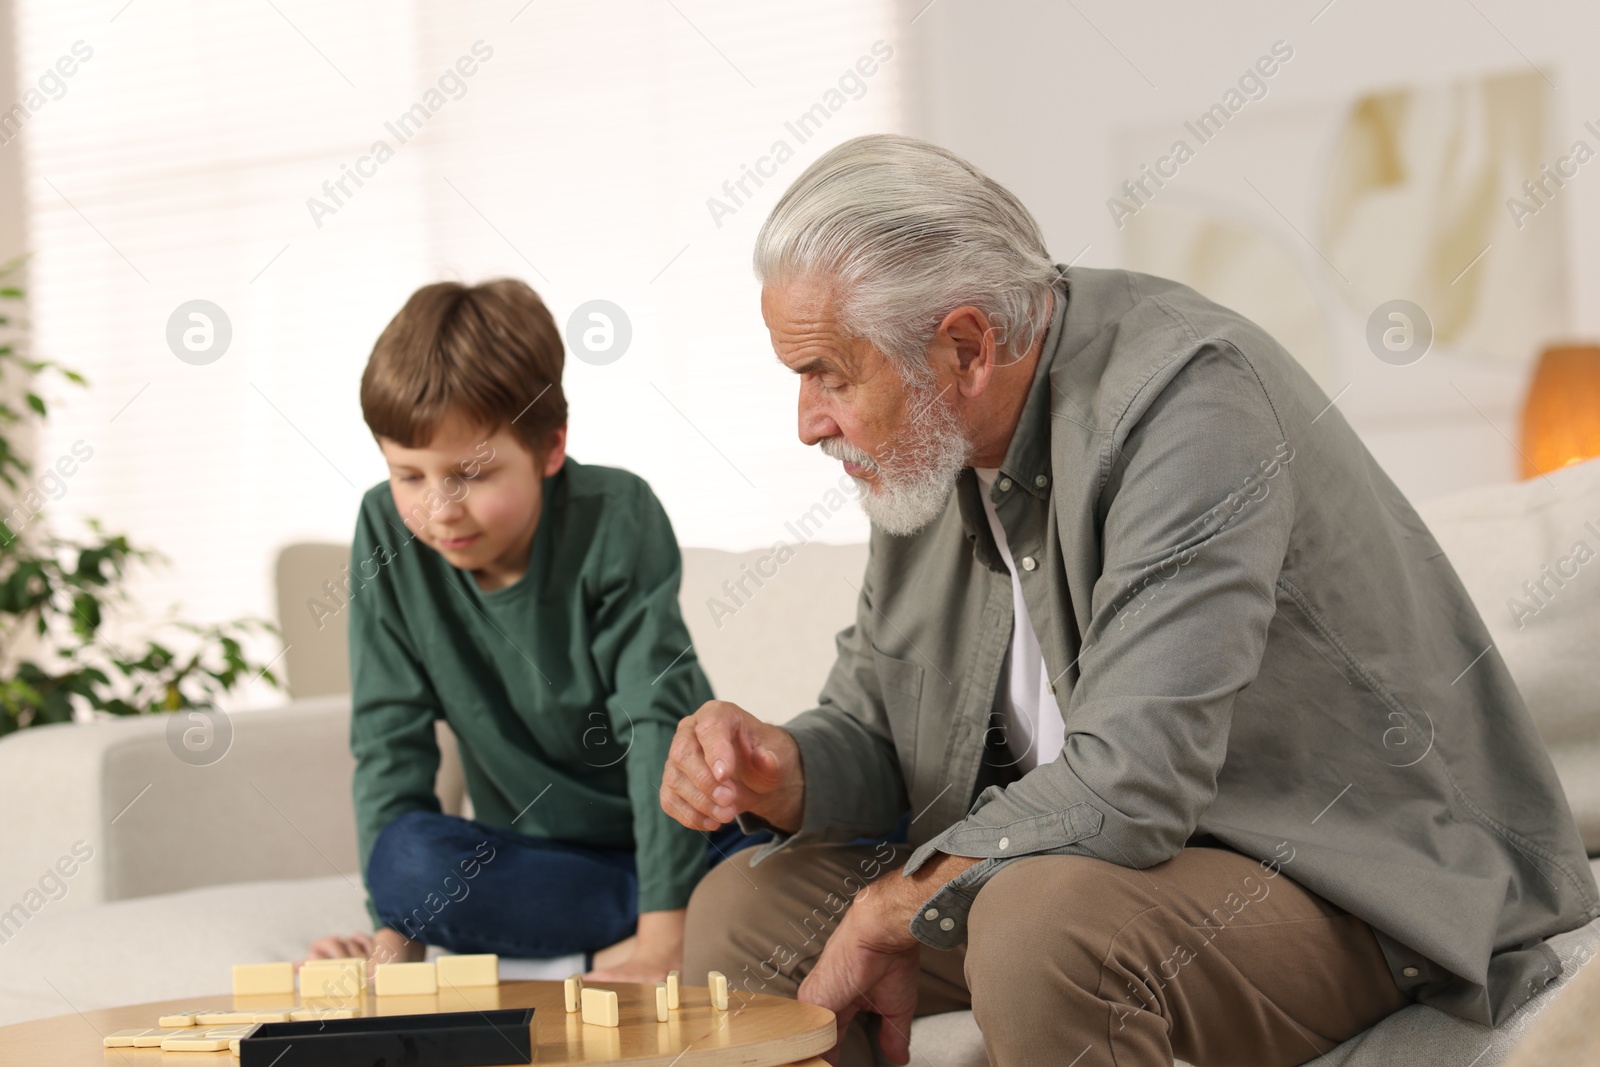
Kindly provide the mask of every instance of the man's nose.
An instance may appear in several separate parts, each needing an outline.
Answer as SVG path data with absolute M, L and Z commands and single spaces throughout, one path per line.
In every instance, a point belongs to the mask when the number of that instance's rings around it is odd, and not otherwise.
M 798 435 L 803 444 L 810 446 L 816 445 L 819 441 L 832 437 L 841 436 L 842 432 L 830 414 L 802 387 L 800 393 L 798 409 Z

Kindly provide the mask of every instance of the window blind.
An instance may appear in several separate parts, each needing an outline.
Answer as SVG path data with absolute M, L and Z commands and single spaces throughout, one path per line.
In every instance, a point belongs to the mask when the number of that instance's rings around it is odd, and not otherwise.
M 16 3 L 19 80 L 0 150 L 22 153 L 32 258 L 28 274 L 35 350 L 86 373 L 90 388 L 58 387 L 39 461 L 90 450 L 39 517 L 65 531 L 94 516 L 172 560 L 133 583 L 139 620 L 159 618 L 175 603 L 191 621 L 274 615 L 271 567 L 277 550 L 292 541 L 349 539 L 360 495 L 386 472 L 359 414 L 358 379 L 376 335 L 416 287 L 437 280 L 520 276 L 540 292 L 561 324 L 589 300 L 621 307 L 632 333 L 627 351 L 611 362 L 567 357 L 571 454 L 583 461 L 627 466 L 653 483 L 684 544 L 740 548 L 771 545 L 838 482 L 838 466 L 795 440 L 795 381 L 773 358 L 748 261 L 755 232 L 785 186 L 825 149 L 856 134 L 900 128 L 906 61 L 898 35 L 908 28 L 891 0 L 815 0 L 804 5 L 751 5 L 728 0 L 593 0 L 583 3 L 254 0 L 240 4 L 136 1 L 69 5 L 23 0 Z M 827 541 L 862 540 L 868 528 L 853 506 L 810 533 Z M 192 343 L 231 333 L 226 351 L 183 352 Z M 193 320 L 182 310 L 196 300 L 221 310 Z

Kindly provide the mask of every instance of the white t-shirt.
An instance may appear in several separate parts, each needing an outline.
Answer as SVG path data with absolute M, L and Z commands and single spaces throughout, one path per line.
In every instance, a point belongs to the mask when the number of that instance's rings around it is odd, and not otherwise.
M 1019 770 L 1025 772 L 1043 763 L 1052 762 L 1061 752 L 1064 741 L 1064 718 L 1051 688 L 1040 645 L 1033 627 L 1004 530 L 990 497 L 990 491 L 999 473 L 997 469 L 973 468 L 981 486 L 980 495 L 996 545 L 1011 575 L 1013 595 L 1014 624 L 1001 685 L 1004 697 L 997 700 L 997 709 L 1001 717 L 1008 746 Z

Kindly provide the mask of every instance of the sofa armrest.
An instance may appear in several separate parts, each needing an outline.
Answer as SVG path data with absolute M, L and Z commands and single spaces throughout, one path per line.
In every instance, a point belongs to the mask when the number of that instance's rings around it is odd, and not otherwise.
M 37 727 L 0 739 L 0 809 L 10 821 L 0 840 L 0 911 L 18 902 L 29 910 L 64 908 L 232 882 L 346 875 L 359 886 L 351 792 L 352 760 L 348 751 L 348 695 L 301 700 L 281 707 L 230 714 L 233 739 L 224 757 L 208 766 L 193 766 L 179 759 L 167 742 L 168 715 Z

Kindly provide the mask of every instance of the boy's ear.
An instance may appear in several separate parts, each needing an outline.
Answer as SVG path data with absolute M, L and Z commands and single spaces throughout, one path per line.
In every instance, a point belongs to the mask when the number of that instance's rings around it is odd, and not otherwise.
M 565 451 L 567 428 L 564 424 L 551 432 L 549 447 L 544 458 L 543 477 L 550 477 L 559 471 L 564 463 L 566 455 Z

